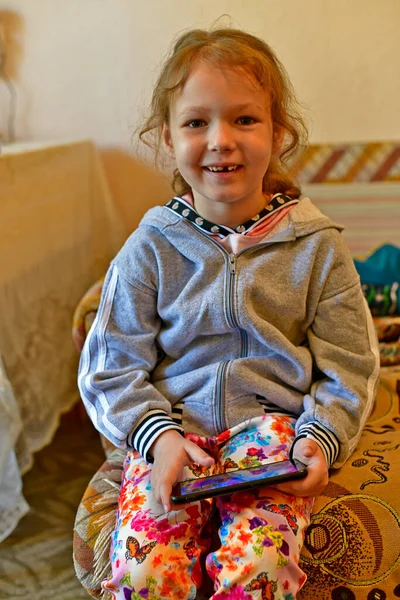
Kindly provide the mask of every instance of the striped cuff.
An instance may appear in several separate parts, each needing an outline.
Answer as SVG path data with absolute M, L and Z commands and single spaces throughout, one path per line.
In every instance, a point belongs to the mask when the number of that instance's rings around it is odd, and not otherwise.
M 184 431 L 182 427 L 173 421 L 173 420 L 164 410 L 154 409 L 147 412 L 138 423 L 135 429 L 127 438 L 127 444 L 139 452 L 142 457 L 148 462 L 153 462 L 153 457 L 149 454 L 149 450 L 154 442 L 159 436 L 163 432 L 171 429 L 176 430 L 183 435 Z
M 290 458 L 292 458 L 294 446 L 299 439 L 304 438 L 313 439 L 320 447 L 324 454 L 326 460 L 329 467 L 335 462 L 338 456 L 340 447 L 339 446 L 339 442 L 334 433 L 333 433 L 318 422 L 314 421 L 301 426 L 295 439 L 293 442 L 290 452 Z

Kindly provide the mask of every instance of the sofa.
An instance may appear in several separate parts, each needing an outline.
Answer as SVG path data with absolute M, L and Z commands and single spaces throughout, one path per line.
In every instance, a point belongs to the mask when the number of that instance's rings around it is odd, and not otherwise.
M 380 342 L 381 376 L 375 407 L 366 424 L 356 451 L 340 470 L 332 470 L 329 485 L 315 502 L 311 523 L 307 530 L 300 562 L 308 578 L 298 600 L 391 600 L 400 597 L 400 453 L 400 326 L 398 284 L 400 280 L 400 259 L 382 261 L 382 255 L 391 250 L 396 254 L 400 243 L 400 144 L 389 142 L 376 144 L 321 145 L 309 147 L 292 167 L 304 191 L 324 212 L 346 227 L 344 234 L 360 272 L 378 273 L 375 281 L 362 281 Z M 74 562 L 77 576 L 88 593 L 95 598 L 108 598 L 107 594 L 101 591 L 100 582 L 109 572 L 108 554 L 115 518 L 124 453 L 103 440 L 106 460 L 92 478 L 79 506 L 75 523 L 74 540 Z M 76 347 L 80 350 L 95 316 L 100 296 L 102 283 L 101 278 L 83 297 L 75 312 L 73 334 Z M 201 597 L 208 598 L 211 592 L 204 589 Z

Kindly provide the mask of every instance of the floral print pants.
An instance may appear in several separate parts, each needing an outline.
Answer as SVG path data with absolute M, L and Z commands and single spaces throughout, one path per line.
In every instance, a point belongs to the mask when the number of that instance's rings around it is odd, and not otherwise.
M 156 502 L 152 494 L 150 479 L 151 466 L 133 450 L 126 456 L 116 524 L 111 549 L 112 577 L 102 582 L 102 587 L 110 592 L 114 600 L 187 600 L 201 597 L 198 591 L 202 586 L 202 571 L 201 560 L 205 558 L 205 569 L 213 584 L 212 600 L 293 600 L 307 578 L 298 565 L 305 530 L 309 523 L 313 500 L 309 498 L 297 498 L 283 493 L 272 487 L 262 487 L 196 502 L 165 514 L 162 506 Z M 215 437 L 202 437 L 192 434 L 185 435 L 215 457 L 215 466 L 205 468 L 192 465 L 185 474 L 185 478 L 194 478 L 232 469 L 259 466 L 264 463 L 286 459 L 294 436 L 295 419 L 287 416 L 268 414 L 245 422 Z M 212 533 L 210 524 L 219 516 L 218 548 L 210 552 Z

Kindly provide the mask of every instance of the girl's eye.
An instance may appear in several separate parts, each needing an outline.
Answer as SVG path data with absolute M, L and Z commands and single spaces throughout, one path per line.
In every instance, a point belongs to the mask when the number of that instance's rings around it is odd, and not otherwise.
M 250 125 L 255 123 L 255 119 L 249 116 L 243 116 L 238 119 L 238 123 L 242 125 Z
M 205 125 L 205 123 L 203 120 L 199 119 L 194 119 L 196 120 L 193 120 L 188 123 L 187 124 L 188 127 L 192 128 L 196 128 L 201 127 Z

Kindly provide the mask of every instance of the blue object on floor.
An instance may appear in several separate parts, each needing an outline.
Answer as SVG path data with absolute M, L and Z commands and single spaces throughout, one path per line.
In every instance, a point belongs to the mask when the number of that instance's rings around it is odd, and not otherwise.
M 397 293 L 397 307 L 394 311 L 390 309 L 390 313 L 396 312 L 400 312 L 400 294 L 397 286 L 392 287 L 396 282 L 400 282 L 400 248 L 390 244 L 386 244 L 381 246 L 368 257 L 364 260 L 354 260 L 355 266 L 360 276 L 361 282 L 364 286 L 366 292 L 366 286 L 379 286 L 391 288 L 391 295 Z
M 359 274 L 362 283 L 366 283 L 378 285 L 382 285 L 391 284 L 400 280 L 400 248 L 387 244 L 380 247 L 366 259 L 362 261 L 354 259 L 354 263 Z

